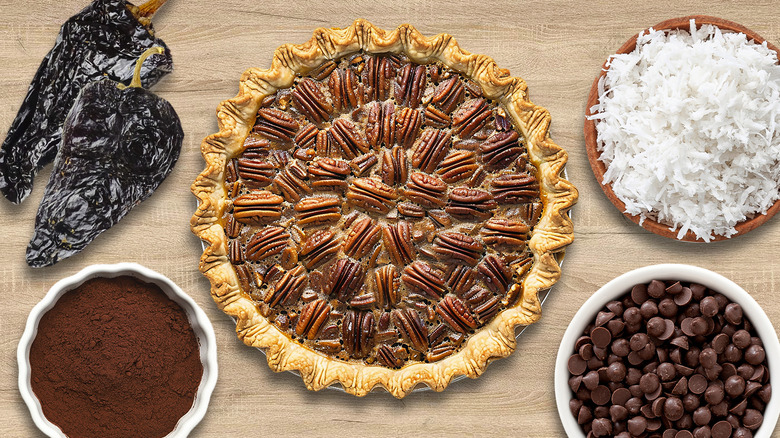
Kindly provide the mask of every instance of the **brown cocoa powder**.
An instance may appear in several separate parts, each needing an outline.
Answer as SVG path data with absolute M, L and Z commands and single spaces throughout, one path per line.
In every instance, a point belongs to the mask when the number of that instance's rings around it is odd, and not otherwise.
M 92 279 L 63 295 L 52 309 L 42 316 L 30 353 L 32 389 L 40 401 L 44 415 L 70 437 L 162 437 L 171 432 L 180 418 L 191 409 L 203 372 L 197 339 L 183 309 L 169 298 L 156 286 L 129 276 Z

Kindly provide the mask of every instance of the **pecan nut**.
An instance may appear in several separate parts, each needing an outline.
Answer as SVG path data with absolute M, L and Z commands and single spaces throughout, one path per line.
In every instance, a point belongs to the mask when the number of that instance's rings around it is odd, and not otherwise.
M 454 76 L 438 84 L 434 91 L 431 102 L 447 114 L 451 113 L 463 100 L 465 92 L 465 88 L 458 76 Z
M 482 254 L 483 248 L 481 243 L 470 236 L 456 232 L 444 232 L 437 235 L 434 241 L 433 249 L 438 256 L 440 260 L 457 260 L 471 266 L 477 265 Z
M 523 152 L 523 148 L 518 141 L 519 135 L 515 130 L 505 132 L 495 132 L 484 142 L 479 147 L 482 154 L 482 161 L 491 169 L 499 169 L 504 168 L 510 164 Z
M 260 261 L 264 259 L 275 255 L 279 253 L 288 245 L 288 241 L 290 234 L 285 228 L 274 226 L 272 227 L 267 227 L 252 236 L 249 240 L 246 246 L 246 258 L 253 261 Z
M 228 255 L 231 263 L 235 265 L 244 263 L 244 256 L 239 240 L 231 240 L 228 245 Z
M 404 106 L 400 111 L 397 112 L 395 119 L 395 136 L 397 142 L 407 148 L 412 146 L 422 125 L 423 120 L 423 116 L 421 112 Z
M 307 195 L 312 194 L 312 190 L 306 182 L 307 174 L 307 170 L 297 163 L 295 163 L 277 175 L 273 181 L 274 188 L 289 202 L 298 202 L 302 195 Z
M 343 112 L 356 107 L 358 104 L 358 97 L 360 93 L 357 90 L 359 84 L 358 79 L 353 70 L 347 68 L 346 70 L 338 68 L 333 70 L 329 77 L 328 84 L 335 108 L 337 112 Z
M 449 295 L 436 305 L 436 312 L 442 319 L 446 323 L 454 330 L 461 333 L 467 333 L 477 327 L 477 322 L 471 314 L 469 310 L 463 302 L 459 298 Z
M 367 60 L 365 68 L 363 71 L 364 75 L 364 79 L 363 83 L 366 84 L 366 90 L 367 101 L 375 100 L 384 101 L 388 99 L 391 80 L 395 75 L 396 68 L 394 60 L 388 56 L 372 56 Z
M 412 347 L 419 351 L 425 351 L 428 347 L 428 332 L 427 327 L 423 324 L 417 311 L 407 308 L 405 309 L 397 309 L 392 312 L 392 319 L 395 326 L 398 330 L 405 341 L 409 342 Z
M 451 122 L 451 117 L 447 114 L 435 107 L 428 105 L 425 110 L 424 124 L 431 127 L 436 128 L 448 128 Z
M 372 167 L 378 163 L 378 159 L 375 154 L 369 153 L 357 157 L 350 161 L 349 165 L 352 169 L 355 176 L 359 177 L 363 176 L 369 172 Z
M 338 198 L 330 196 L 324 196 L 320 197 L 310 197 L 302 200 L 295 205 L 297 223 L 302 226 L 317 226 L 337 222 L 341 217 L 341 203 Z
M 335 296 L 340 302 L 347 302 L 360 288 L 363 284 L 365 274 L 365 270 L 359 262 L 349 258 L 342 258 L 329 265 L 326 270 L 326 280 L 323 286 L 323 293 L 330 296 Z
M 382 156 L 381 174 L 383 182 L 388 185 L 405 184 L 408 174 L 408 170 L 406 152 L 401 146 L 395 146 L 391 149 L 385 149 Z
M 460 187 L 456 187 L 449 192 L 448 199 L 448 203 L 445 209 L 446 212 L 455 217 L 462 219 L 470 219 L 475 217 L 481 220 L 486 220 L 492 216 L 492 212 L 498 205 L 491 194 L 482 190 Z
M 375 103 L 370 107 L 366 127 L 366 135 L 369 143 L 373 148 L 377 148 L 381 146 L 389 147 L 393 145 L 395 136 L 395 107 L 393 103 L 388 101 L 384 103 Z
M 494 292 L 501 294 L 505 294 L 508 286 L 512 278 L 512 271 L 502 258 L 493 254 L 486 256 L 477 268 L 483 278 L 484 283 Z
M 339 118 L 333 122 L 329 132 L 334 143 L 340 147 L 345 157 L 349 159 L 356 158 L 359 154 L 367 153 L 370 149 L 369 145 L 354 123 L 344 118 Z
M 507 174 L 496 177 L 491 182 L 492 189 L 491 192 L 498 203 L 506 204 L 520 204 L 534 201 L 539 198 L 539 185 L 535 177 L 528 174 L 522 173 L 520 174 Z
M 396 354 L 393 348 L 386 344 L 381 344 L 377 350 L 377 359 L 385 366 L 389 368 L 399 368 L 403 365 L 404 361 L 396 356 Z
M 402 202 L 397 205 L 397 209 L 400 214 L 404 216 L 409 218 L 413 218 L 417 219 L 424 218 L 426 211 L 419 205 L 409 202 Z
M 306 284 L 306 274 L 305 270 L 302 266 L 298 266 L 293 269 L 285 272 L 268 292 L 263 300 L 271 307 L 275 307 L 280 304 L 284 306 L 292 304 L 298 300 Z
M 285 143 L 291 142 L 299 128 L 298 124 L 292 116 L 285 112 L 271 108 L 263 108 L 258 111 L 256 122 L 253 128 L 253 132 L 269 139 L 276 140 Z
M 404 273 L 401 278 L 408 288 L 421 292 L 434 299 L 440 299 L 443 294 L 447 291 L 444 282 L 444 276 L 442 272 L 432 267 L 424 261 L 416 261 L 404 268 Z
M 281 216 L 283 198 L 270 192 L 265 190 L 255 192 L 240 196 L 233 201 L 233 215 L 237 221 L 244 223 L 255 225 L 270 222 L 279 219 Z
M 332 231 L 326 230 L 319 230 L 308 237 L 301 248 L 300 257 L 305 260 L 305 268 L 311 269 L 319 264 L 328 260 L 336 255 L 339 251 L 340 243 Z
M 318 132 L 318 130 L 314 124 L 309 123 L 302 128 L 296 135 L 294 139 L 296 145 L 300 148 L 307 149 L 315 146 Z
M 455 183 L 461 180 L 470 178 L 479 167 L 477 163 L 475 153 L 467 150 L 454 150 L 448 154 L 440 164 L 437 172 L 447 184 Z
M 412 244 L 411 227 L 408 221 L 401 220 L 394 225 L 390 224 L 383 226 L 383 243 L 389 254 L 390 258 L 395 264 L 402 265 L 409 263 L 415 258 L 416 252 L 414 245 Z
M 343 191 L 347 186 L 346 179 L 350 172 L 350 167 L 348 163 L 344 161 L 326 157 L 320 159 L 309 165 L 308 170 L 309 175 L 312 181 L 311 184 L 312 188 L 323 190 Z
M 300 113 L 308 118 L 315 123 L 319 124 L 328 119 L 333 110 L 333 108 L 316 82 L 309 78 L 304 78 L 298 84 L 292 94 L 293 102 Z
M 475 98 L 466 102 L 453 114 L 452 118 L 453 132 L 463 138 L 469 138 L 476 132 L 483 128 L 491 117 L 492 113 L 487 102 L 481 98 Z
M 324 299 L 318 299 L 307 304 L 302 308 L 297 321 L 295 329 L 296 334 L 311 340 L 316 339 L 321 327 L 330 319 L 331 307 Z
M 360 358 L 366 356 L 370 351 L 372 347 L 372 340 L 375 332 L 374 317 L 374 313 L 367 311 L 363 311 L 349 310 L 346 314 L 342 323 L 342 337 L 344 349 L 351 357 Z
M 469 306 L 480 322 L 484 324 L 497 314 L 501 304 L 499 299 L 489 291 L 476 285 L 463 296 L 465 303 Z
M 530 228 L 536 225 L 541 216 L 543 208 L 542 204 L 539 202 L 532 202 L 521 205 L 519 209 L 519 216 Z
M 513 248 L 519 248 L 524 246 L 527 239 L 530 229 L 527 225 L 520 221 L 508 219 L 492 218 L 484 223 L 482 230 L 479 232 L 482 234 L 484 242 L 489 245 L 498 245 Z
M 447 184 L 438 178 L 434 176 L 422 173 L 416 172 L 411 175 L 410 181 L 402 192 L 408 199 L 424 207 L 430 208 L 443 207 L 445 203 Z
M 366 217 L 360 220 L 355 221 L 346 236 L 344 241 L 343 248 L 345 255 L 358 259 L 368 254 L 371 250 L 374 244 L 378 242 L 381 236 L 381 231 L 379 226 L 370 218 Z
M 424 172 L 432 173 L 446 156 L 452 144 L 450 132 L 442 130 L 428 128 L 424 130 L 420 137 L 412 155 L 412 165 L 418 168 Z
M 386 306 L 395 306 L 400 300 L 400 278 L 394 265 L 386 265 L 374 271 L 376 288 L 381 305 Z
M 476 277 L 473 269 L 464 265 L 453 265 L 447 276 L 447 285 L 454 294 L 461 296 L 469 290 L 475 283 Z
M 395 100 L 401 105 L 405 105 L 411 108 L 415 108 L 420 105 L 421 99 L 426 87 L 427 80 L 426 67 L 422 65 L 416 65 L 409 63 L 404 66 L 399 73 L 399 77 L 396 83 L 395 94 Z
M 268 186 L 271 182 L 275 172 L 273 164 L 263 160 L 258 160 L 241 158 L 236 160 L 235 168 L 238 176 L 242 179 L 247 186 L 251 188 L 262 188 Z
M 395 205 L 398 195 L 397 191 L 393 188 L 377 180 L 370 178 L 355 178 L 350 185 L 346 195 L 350 203 L 367 211 L 382 214 L 387 214 Z

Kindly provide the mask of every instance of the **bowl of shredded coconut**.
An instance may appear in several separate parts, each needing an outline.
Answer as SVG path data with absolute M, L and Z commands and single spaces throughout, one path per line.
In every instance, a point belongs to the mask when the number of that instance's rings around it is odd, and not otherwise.
M 742 25 L 714 17 L 692 16 L 665 21 L 634 36 L 606 61 L 590 92 L 586 110 L 585 137 L 590 164 L 607 197 L 627 217 L 644 228 L 662 236 L 693 242 L 708 242 L 727 239 L 743 234 L 763 224 L 780 208 L 780 68 L 777 48 Z

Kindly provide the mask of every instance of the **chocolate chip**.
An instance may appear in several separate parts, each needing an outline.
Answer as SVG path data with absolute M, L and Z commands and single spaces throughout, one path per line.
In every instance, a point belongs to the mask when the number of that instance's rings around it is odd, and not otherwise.
M 647 286 L 643 284 L 637 284 L 632 288 L 631 295 L 632 300 L 635 304 L 640 305 L 644 302 L 649 298 L 647 288 Z
M 611 400 L 614 405 L 625 405 L 627 401 L 631 398 L 631 392 L 626 388 L 619 388 L 612 392 Z
M 674 296 L 674 301 L 676 305 L 681 306 L 687 305 L 691 301 L 692 295 L 692 290 L 688 288 L 683 288 L 678 294 Z
M 592 413 L 586 406 L 582 406 L 579 411 L 578 415 L 577 416 L 577 420 L 578 424 L 582 425 L 590 422 L 593 418 Z
M 666 318 L 671 318 L 676 316 L 678 312 L 678 307 L 671 298 L 663 298 L 658 304 L 659 314 Z
M 746 349 L 744 355 L 745 359 L 749 364 L 754 365 L 759 365 L 764 361 L 766 357 L 764 348 L 759 345 L 752 344 Z
M 624 406 L 618 405 L 613 405 L 609 407 L 610 417 L 613 422 L 619 422 L 625 420 L 628 416 L 628 410 Z
M 722 379 L 725 379 L 729 377 L 737 374 L 737 371 L 735 366 L 731 363 L 724 363 L 722 366 L 722 370 L 719 377 Z
M 639 311 L 639 308 L 635 307 L 631 307 L 626 309 L 623 315 L 624 322 L 628 325 L 639 325 L 642 321 L 642 317 Z
M 611 332 L 607 328 L 603 327 L 596 327 L 591 331 L 590 336 L 593 341 L 594 346 L 601 348 L 606 348 L 610 343 L 612 339 Z
M 689 350 L 689 345 L 688 338 L 683 336 L 679 336 L 674 338 L 671 342 L 671 344 L 681 348 L 685 350 Z
M 696 425 L 701 426 L 709 424 L 712 418 L 712 414 L 711 410 L 707 407 L 699 407 L 693 412 L 692 419 Z
M 690 431 L 686 430 L 681 430 L 676 433 L 675 438 L 693 438 L 693 435 Z
M 605 306 L 605 307 L 616 315 L 622 315 L 624 307 L 620 301 L 609 301 Z
M 744 426 L 751 430 L 755 430 L 759 428 L 763 421 L 763 415 L 758 411 L 754 409 L 747 409 L 744 414 L 742 419 Z
M 591 398 L 594 403 L 600 406 L 604 405 L 609 402 L 611 397 L 611 393 L 606 386 L 600 385 L 595 388 L 591 393 Z
M 712 438 L 729 438 L 731 435 L 733 429 L 731 424 L 724 420 L 723 420 L 714 424 L 711 429 L 712 434 Z
M 693 318 L 686 318 L 681 321 L 680 326 L 681 329 L 684 334 L 688 336 L 694 336 L 693 327 Z
M 731 362 L 739 362 L 742 358 L 742 351 L 733 344 L 728 344 L 725 349 L 723 355 L 725 359 Z
M 627 428 L 629 433 L 634 436 L 640 436 L 646 431 L 647 427 L 647 420 L 643 417 L 636 416 L 628 420 L 627 424 Z
M 608 379 L 612 382 L 619 382 L 624 380 L 626 376 L 626 369 L 625 365 L 621 362 L 614 362 L 607 367 L 607 375 Z
M 725 334 L 721 333 L 714 337 L 711 343 L 712 348 L 714 349 L 717 354 L 721 354 L 724 352 L 725 348 L 729 343 L 729 336 Z
M 570 373 L 574 375 L 578 375 L 582 374 L 586 371 L 587 367 L 587 362 L 580 357 L 579 355 L 575 354 L 570 357 L 568 361 L 568 369 Z
M 725 392 L 722 386 L 722 382 L 712 382 L 705 391 L 704 396 L 705 400 L 711 405 L 717 404 L 723 401 L 725 394 Z
M 748 331 L 742 329 L 735 332 L 732 336 L 732 342 L 736 347 L 740 349 L 744 349 L 751 345 L 751 337 Z
M 658 308 L 656 303 L 652 301 L 647 301 L 641 304 L 640 311 L 640 315 L 646 320 L 651 318 L 658 314 Z
M 619 357 L 625 357 L 631 352 L 629 343 L 626 339 L 620 338 L 622 339 L 617 339 L 612 342 L 611 347 L 612 352 Z
M 605 418 L 601 418 L 594 420 L 591 424 L 593 436 L 597 437 L 608 436 L 612 434 L 612 422 Z
M 580 375 L 576 375 L 578 376 L 574 376 L 570 377 L 569 381 L 569 385 L 572 391 L 576 393 L 579 389 L 582 382 L 582 376 Z
M 579 412 L 580 408 L 583 406 L 583 402 L 581 400 L 573 399 L 569 401 L 569 404 L 570 410 L 575 417 L 576 417 Z
M 735 303 L 730 303 L 725 307 L 724 314 L 725 318 L 729 323 L 734 325 L 738 325 L 742 322 L 743 314 L 742 308 L 739 304 Z
M 707 288 L 700 284 L 692 283 L 688 286 L 692 292 L 692 297 L 699 301 L 702 300 L 706 293 Z
M 593 356 L 593 344 L 588 343 L 581 346 L 578 351 L 580 357 L 585 360 L 590 360 Z
M 717 353 L 711 348 L 704 348 L 699 355 L 699 363 L 705 368 L 711 368 L 718 363 Z
M 664 362 L 659 364 L 656 370 L 656 373 L 662 381 L 670 381 L 676 377 L 677 373 L 673 364 L 669 362 Z
M 683 376 L 679 380 L 675 385 L 671 391 L 671 393 L 675 395 L 682 396 L 688 393 L 688 382 L 687 378 Z
M 630 339 L 630 347 L 632 351 L 639 351 L 643 349 L 650 343 L 650 339 L 646 334 L 642 333 L 635 333 Z
M 660 386 L 660 382 L 659 377 L 655 374 L 646 374 L 641 377 L 639 385 L 642 390 L 645 394 L 649 394 L 655 392 Z
M 727 378 L 724 383 L 724 387 L 725 391 L 730 397 L 735 398 L 742 395 L 744 393 L 746 386 L 745 380 L 741 376 L 733 375 Z
M 702 374 L 696 374 L 691 376 L 688 380 L 688 387 L 691 392 L 695 394 L 701 394 L 705 392 L 707 388 L 707 380 Z
M 753 438 L 753 435 L 751 431 L 744 427 L 740 427 L 733 431 L 732 438 Z
M 609 330 L 613 337 L 613 338 L 617 336 L 622 333 L 625 327 L 625 323 L 619 320 L 613 319 L 608 322 L 606 326 Z
M 666 292 L 672 295 L 676 295 L 680 293 L 681 292 L 683 287 L 682 286 L 680 282 L 678 281 L 666 288 Z
M 691 324 L 691 329 L 696 337 L 697 336 L 705 335 L 709 329 L 709 325 L 706 319 L 702 317 L 694 317 Z
M 682 401 L 676 397 L 670 397 L 665 400 L 664 406 L 664 414 L 665 418 L 671 421 L 676 421 L 683 417 L 684 409 Z
M 709 317 L 713 317 L 718 314 L 718 305 L 717 300 L 713 297 L 709 296 L 703 298 L 700 302 L 700 310 L 703 315 Z
M 711 438 L 711 430 L 709 426 L 702 426 L 695 429 L 694 429 L 693 433 L 693 437 L 696 438 Z
M 583 376 L 582 381 L 586 388 L 591 391 L 595 389 L 599 384 L 600 379 L 597 371 L 591 371 Z
M 582 346 L 588 344 L 592 342 L 589 336 L 580 336 L 575 343 L 575 350 L 579 350 Z
M 683 404 L 686 412 L 692 412 L 700 406 L 700 401 L 698 396 L 690 393 L 689 393 L 682 397 Z
M 615 317 L 615 313 L 609 312 L 599 311 L 596 317 L 595 322 L 596 327 L 600 327 L 604 325 Z
M 728 412 L 738 416 L 743 416 L 747 408 L 747 401 L 748 400 L 744 399 L 738 403 L 728 411 Z

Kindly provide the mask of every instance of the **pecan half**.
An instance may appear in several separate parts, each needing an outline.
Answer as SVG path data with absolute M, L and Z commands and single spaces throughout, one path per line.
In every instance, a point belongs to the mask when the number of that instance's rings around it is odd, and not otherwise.
M 246 256 L 249 260 L 256 261 L 260 261 L 264 259 L 275 255 L 281 252 L 288 244 L 288 240 L 291 234 L 282 227 L 272 226 L 263 229 L 252 236 L 249 240 L 246 246 Z
M 350 167 L 348 163 L 344 161 L 326 157 L 320 159 L 309 165 L 308 170 L 312 182 L 311 187 L 320 190 L 326 190 L 343 191 L 347 186 L 346 179 L 350 172 Z
M 275 172 L 274 166 L 269 162 L 262 160 L 257 160 L 242 158 L 236 160 L 235 166 L 237 173 L 247 186 L 251 188 L 261 188 L 270 184 Z
M 397 191 L 393 188 L 377 180 L 370 178 L 355 178 L 350 185 L 346 195 L 350 203 L 367 211 L 383 214 L 387 214 L 395 205 L 398 195 Z
M 342 323 L 342 336 L 344 349 L 351 357 L 360 358 L 366 356 L 370 351 L 373 345 L 372 340 L 375 331 L 374 316 L 372 312 L 368 311 L 361 311 L 349 310 L 346 314 Z
M 284 200 L 282 197 L 265 190 L 259 191 L 240 196 L 233 201 L 233 214 L 236 220 L 240 222 L 255 225 L 270 222 L 280 218 L 282 209 L 281 205 Z
M 345 157 L 349 159 L 352 159 L 363 153 L 367 153 L 370 149 L 368 144 L 354 123 L 344 118 L 341 118 L 334 121 L 329 131 L 334 143 L 340 147 Z
M 498 205 L 491 194 L 482 190 L 460 187 L 456 187 L 449 192 L 448 199 L 448 204 L 444 211 L 455 217 L 462 219 L 468 219 L 477 218 L 481 220 L 486 220 L 492 216 L 492 212 Z
M 427 79 L 425 66 L 408 63 L 401 69 L 395 89 L 395 99 L 398 104 L 407 106 L 414 109 L 420 105 L 421 99 L 426 87 Z
M 422 292 L 426 295 L 434 299 L 440 299 L 442 295 L 447 291 L 444 282 L 444 276 L 442 272 L 432 267 L 424 261 L 416 261 L 404 268 L 404 273 L 400 279 L 410 288 Z
M 374 220 L 368 217 L 362 219 L 354 222 L 348 233 L 346 235 L 343 246 L 344 253 L 348 256 L 358 259 L 368 254 L 371 250 L 374 244 L 378 242 L 381 236 L 381 230 Z
M 535 177 L 524 173 L 522 174 L 507 174 L 494 178 L 491 182 L 492 189 L 491 192 L 498 203 L 506 204 L 517 204 L 531 202 L 539 198 L 539 185 Z
M 451 122 L 451 117 L 447 114 L 437 108 L 433 106 L 428 105 L 425 110 L 424 125 L 436 128 L 445 128 L 449 126 Z
M 356 93 L 359 84 L 356 76 L 353 70 L 349 69 L 344 70 L 339 68 L 334 70 L 330 75 L 328 83 L 334 106 L 337 112 L 343 112 L 357 106 L 358 102 L 358 93 Z
M 397 113 L 395 119 L 395 136 L 397 142 L 407 148 L 412 146 L 422 125 L 423 117 L 421 112 L 407 107 L 402 107 Z
M 228 255 L 231 263 L 235 265 L 244 263 L 244 255 L 241 246 L 240 242 L 237 240 L 231 240 L 228 245 Z
M 391 149 L 385 149 L 382 156 L 381 175 L 384 183 L 390 185 L 402 184 L 406 182 L 408 171 L 406 152 L 401 146 L 395 146 Z
M 335 237 L 333 232 L 328 230 L 319 230 L 308 237 L 304 242 L 300 253 L 300 257 L 305 260 L 304 264 L 307 269 L 311 269 L 321 263 L 328 260 L 337 254 L 341 245 L 339 241 Z
M 453 132 L 463 138 L 471 137 L 474 133 L 480 130 L 487 123 L 490 118 L 492 113 L 487 102 L 481 98 L 475 98 L 466 102 L 453 114 L 452 118 Z
M 379 300 L 382 306 L 395 306 L 400 300 L 400 278 L 394 265 L 386 265 L 374 271 L 375 281 L 377 291 Z
M 425 210 L 420 206 L 416 204 L 408 202 L 402 202 L 397 205 L 397 209 L 400 214 L 406 217 L 418 219 L 425 217 Z
M 404 309 L 397 309 L 392 312 L 392 319 L 394 324 L 400 333 L 403 339 L 410 343 L 411 346 L 419 351 L 425 351 L 428 347 L 428 332 L 427 327 L 423 324 L 417 311 L 408 308 Z
M 310 76 L 316 80 L 322 80 L 326 78 L 331 72 L 337 68 L 336 62 L 329 60 L 309 72 L 309 76 Z
M 512 127 L 511 121 L 506 116 L 505 112 L 501 109 L 497 109 L 495 116 L 495 123 L 497 131 L 511 131 Z
M 498 313 L 501 304 L 499 299 L 489 291 L 476 285 L 463 296 L 465 302 L 471 309 L 481 323 L 485 323 Z
M 469 290 L 475 283 L 475 273 L 473 269 L 464 265 L 453 265 L 447 276 L 447 284 L 451 291 L 460 297 Z
M 424 207 L 430 208 L 443 207 L 445 203 L 447 184 L 438 178 L 434 176 L 423 173 L 415 172 L 411 176 L 410 180 L 405 189 L 402 189 L 402 194 L 412 201 Z
M 372 104 L 369 110 L 366 128 L 366 136 L 369 143 L 374 149 L 380 146 L 390 147 L 394 142 L 395 134 L 394 126 L 395 118 L 395 107 L 393 103 L 388 101 L 384 103 L 377 103 Z
M 265 295 L 264 300 L 270 307 L 275 307 L 280 304 L 284 306 L 292 304 L 299 299 L 306 283 L 306 274 L 305 270 L 302 266 L 298 266 L 293 269 L 285 272 L 270 291 Z
M 411 262 L 415 258 L 416 252 L 415 248 L 412 243 L 411 228 L 410 224 L 406 221 L 400 220 L 395 225 L 389 224 L 383 226 L 383 239 L 384 245 L 388 252 L 391 260 L 398 265 L 404 265 Z
M 349 165 L 352 169 L 355 176 L 359 177 L 363 176 L 369 172 L 372 167 L 378 163 L 378 159 L 375 154 L 369 153 L 357 157 L 350 161 Z
M 535 226 L 541 216 L 543 208 L 541 202 L 534 202 L 530 203 L 527 203 L 520 206 L 519 211 L 521 219 L 530 227 Z
M 302 200 L 295 205 L 297 223 L 302 226 L 317 226 L 337 222 L 341 217 L 341 203 L 338 197 L 327 196 L 321 197 L 310 197 Z
M 441 130 L 428 128 L 423 131 L 416 146 L 412 155 L 412 164 L 416 167 L 425 172 L 433 172 L 447 154 L 452 144 L 450 131 Z
M 523 247 L 528 237 L 528 233 L 530 229 L 527 225 L 520 221 L 508 219 L 490 218 L 483 226 L 480 232 L 482 234 L 484 242 L 489 245 L 498 245 L 514 248 Z
M 475 266 L 479 261 L 482 254 L 483 248 L 480 242 L 470 236 L 456 232 L 444 232 L 437 235 L 434 241 L 433 249 L 439 257 L 440 260 L 459 260 L 471 266 Z
M 509 284 L 512 278 L 512 273 L 510 268 L 501 257 L 491 254 L 486 256 L 478 266 L 478 270 L 482 275 L 484 283 L 493 291 L 500 294 L 506 293 Z
M 228 215 L 226 221 L 225 228 L 225 232 L 228 238 L 236 238 L 240 233 L 242 225 L 239 221 L 237 221 L 233 215 Z
M 449 295 L 436 305 L 436 313 L 454 330 L 461 333 L 467 333 L 477 327 L 477 322 L 471 314 L 469 310 L 463 302 L 459 298 Z
M 369 309 L 374 307 L 376 303 L 376 298 L 373 293 L 369 292 L 358 296 L 353 297 L 349 302 L 349 306 L 360 309 Z
M 425 357 L 428 362 L 435 362 L 440 360 L 450 355 L 455 352 L 456 348 L 455 346 L 448 343 L 442 344 L 432 348 L 428 351 L 426 353 Z
M 470 178 L 479 167 L 476 161 L 476 157 L 474 151 L 462 150 L 452 150 L 439 165 L 437 172 L 447 184 L 451 184 L 464 179 Z
M 293 102 L 300 113 L 308 118 L 315 123 L 321 123 L 329 118 L 330 114 L 333 110 L 332 106 L 328 101 L 321 89 L 319 84 L 309 78 L 303 78 L 297 85 L 295 89 L 292 93 Z
M 335 296 L 335 298 L 342 302 L 346 302 L 360 289 L 363 284 L 365 275 L 365 270 L 359 262 L 349 258 L 342 258 L 331 264 L 326 269 L 326 280 L 323 286 L 323 293 L 330 296 Z
M 252 131 L 267 138 L 285 143 L 291 142 L 299 128 L 298 124 L 292 116 L 285 112 L 271 108 L 261 108 L 258 112 L 256 121 Z
M 300 200 L 302 195 L 308 195 L 313 192 L 305 180 L 307 176 L 307 170 L 296 162 L 280 173 L 274 178 L 273 183 L 274 187 L 284 198 L 287 202 L 296 202 Z
M 254 277 L 250 266 L 245 264 L 241 264 L 239 265 L 234 265 L 235 270 L 238 280 L 239 285 L 241 290 L 247 293 L 251 293 L 251 287 L 254 281 Z
M 310 148 L 315 146 L 318 132 L 317 128 L 313 123 L 309 123 L 298 131 L 295 137 L 295 144 L 301 148 Z
M 323 157 L 327 157 L 331 155 L 331 135 L 327 131 L 319 130 L 316 137 L 315 149 L 318 156 Z
M 403 365 L 404 361 L 396 356 L 394 349 L 386 344 L 381 344 L 378 349 L 376 354 L 378 361 L 388 368 L 399 368 Z
M 438 84 L 433 94 L 431 102 L 447 114 L 451 113 L 460 103 L 463 99 L 465 92 L 465 88 L 460 80 L 459 76 L 456 75 Z
M 322 326 L 327 322 L 330 317 L 331 307 L 324 299 L 318 299 L 307 304 L 302 308 L 297 321 L 295 329 L 296 334 L 311 340 L 315 339 Z
M 507 167 L 510 164 L 523 152 L 523 148 L 518 141 L 519 135 L 515 130 L 505 132 L 495 132 L 484 142 L 479 147 L 482 154 L 482 161 L 491 169 L 499 169 Z
M 366 62 L 365 68 L 363 71 L 364 76 L 363 83 L 366 84 L 366 95 L 368 101 L 375 100 L 384 101 L 388 99 L 391 80 L 395 75 L 395 69 L 394 62 L 387 56 L 370 56 Z

